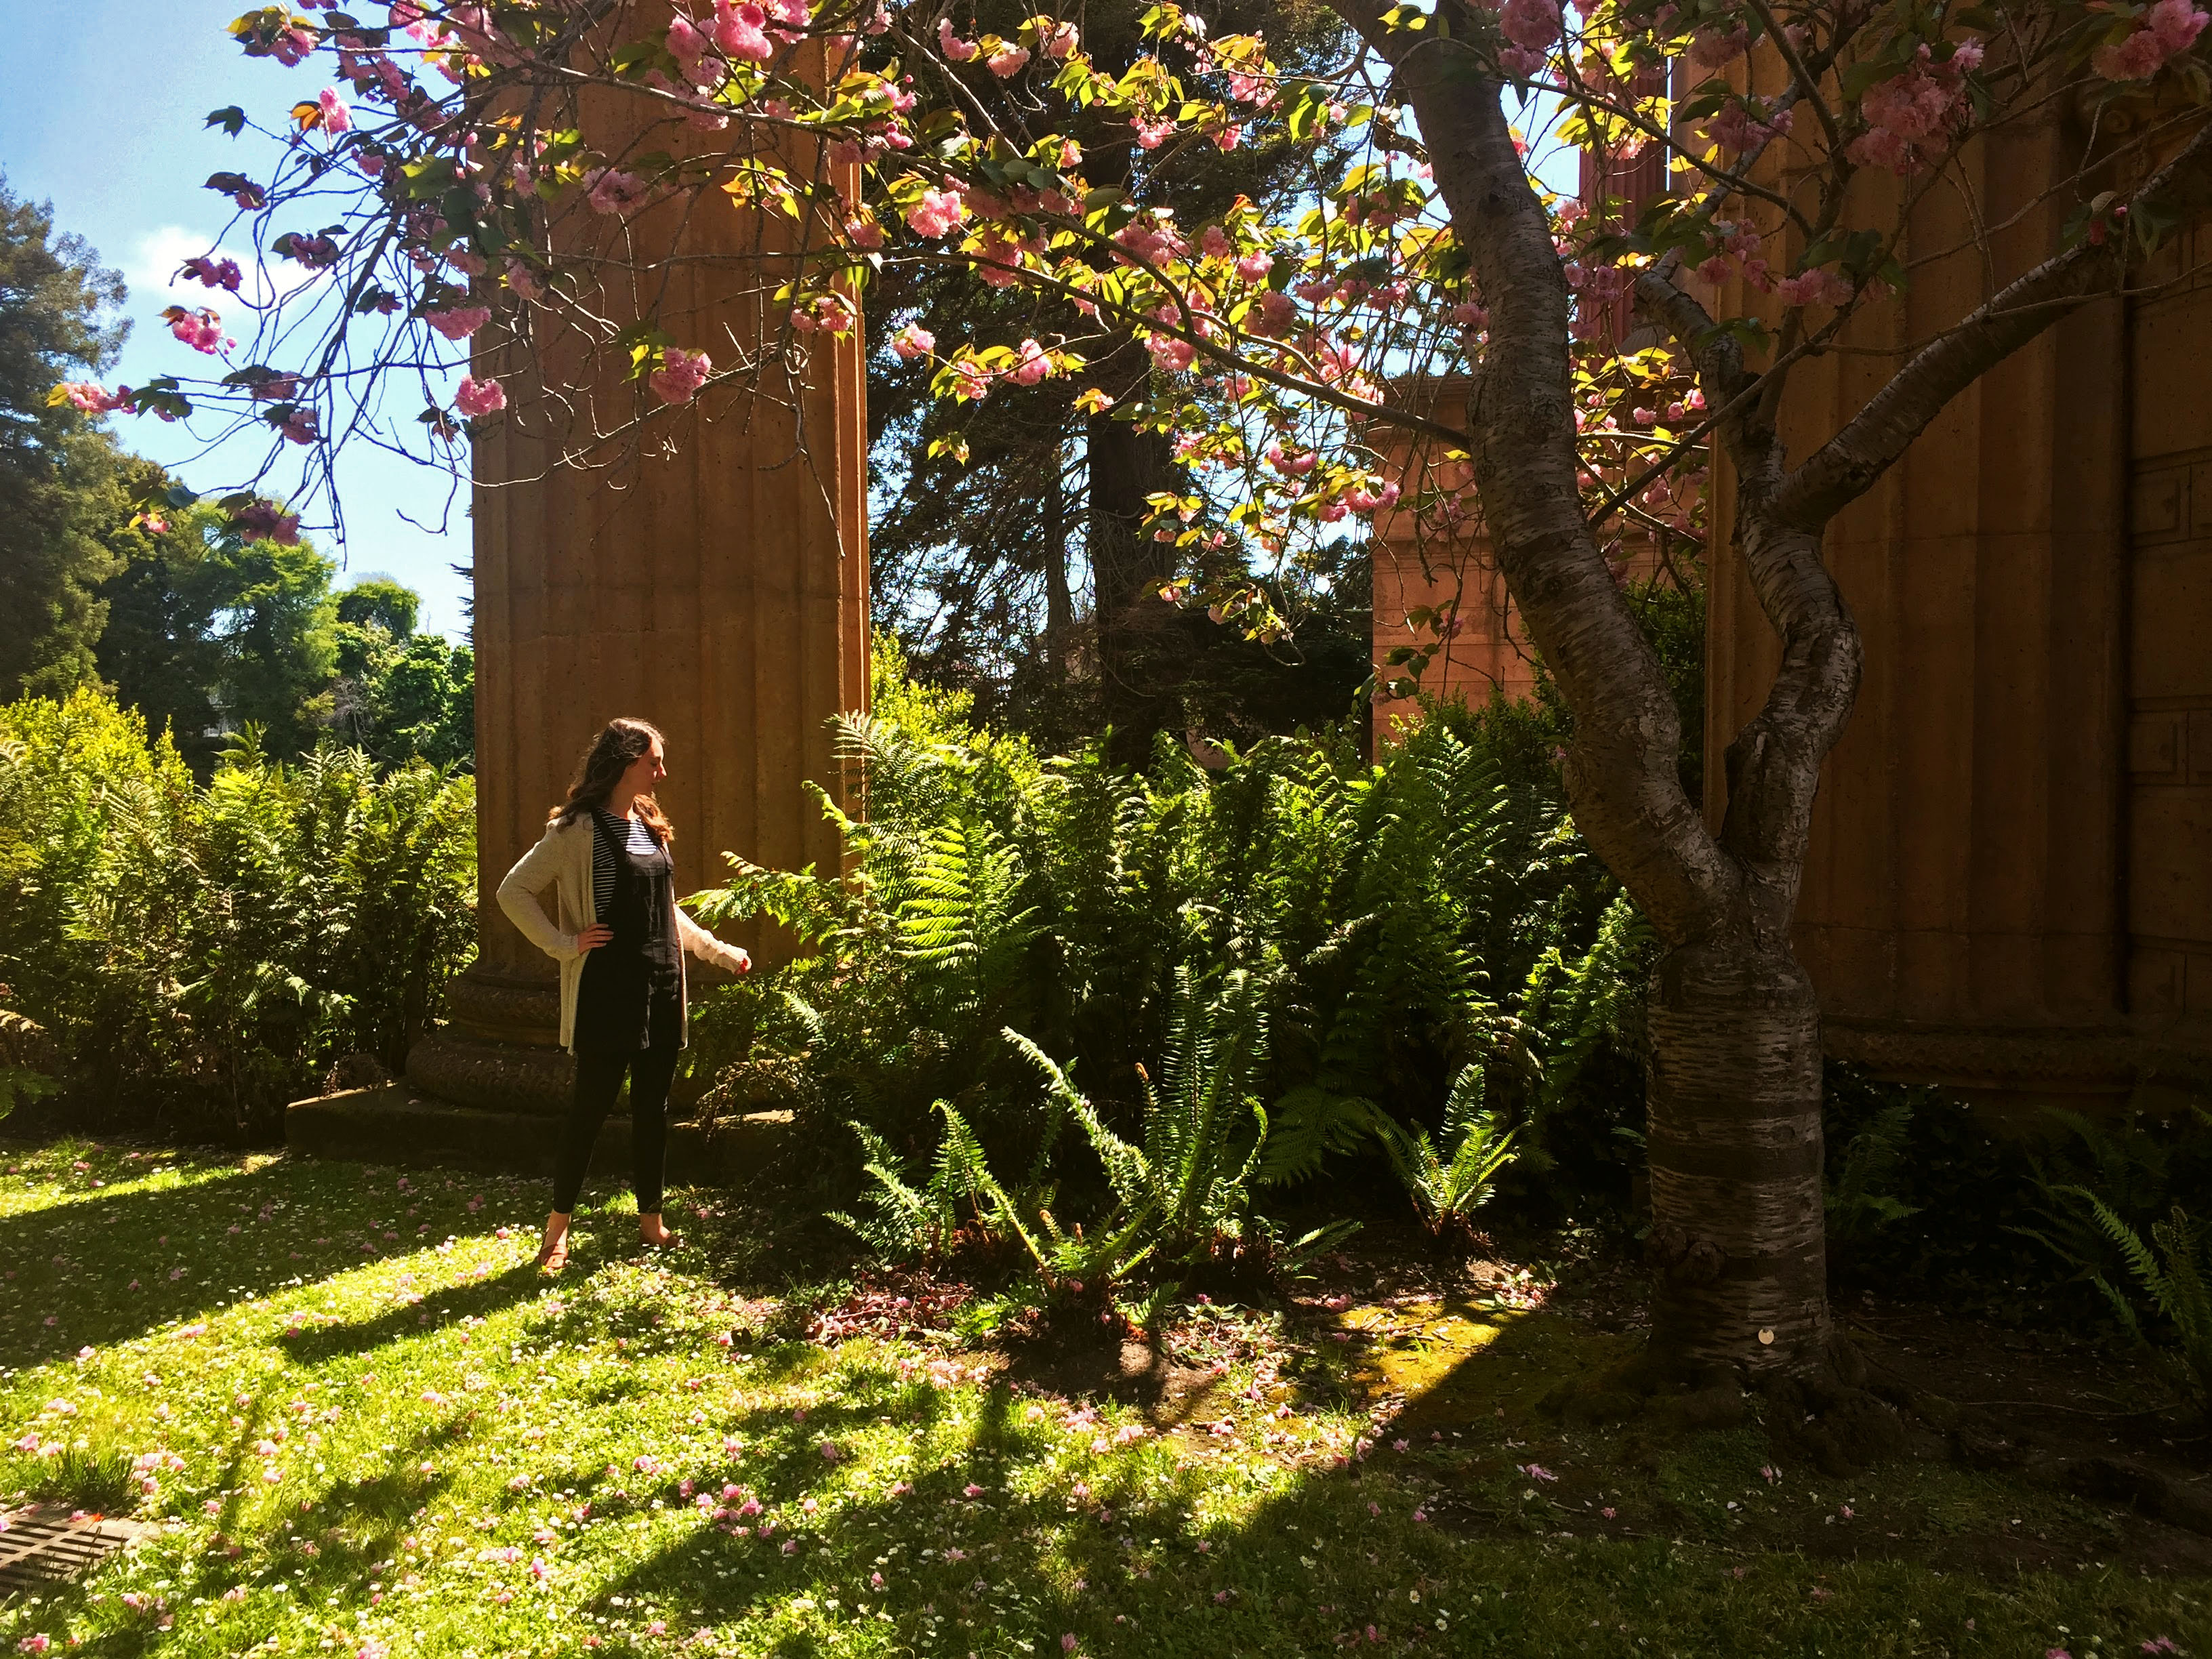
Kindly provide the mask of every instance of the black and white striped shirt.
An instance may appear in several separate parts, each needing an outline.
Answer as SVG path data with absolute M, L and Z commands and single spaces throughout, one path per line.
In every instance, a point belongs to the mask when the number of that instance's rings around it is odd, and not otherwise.
M 616 848 L 620 844 L 634 855 L 647 855 L 658 850 L 659 843 L 651 829 L 641 820 L 626 816 L 619 817 L 600 809 L 592 809 L 596 829 L 593 849 L 593 892 L 596 917 L 604 921 L 611 915 L 617 878 Z

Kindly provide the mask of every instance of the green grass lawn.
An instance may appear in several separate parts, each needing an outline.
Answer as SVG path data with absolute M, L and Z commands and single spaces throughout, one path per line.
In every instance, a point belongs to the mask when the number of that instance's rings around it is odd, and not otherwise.
M 626 1199 L 579 1218 L 583 1248 L 558 1281 L 532 1270 L 541 1186 L 471 1176 L 72 1144 L 0 1150 L 0 1492 L 122 1508 L 154 1527 L 89 1579 L 0 1605 L 0 1652 L 432 1655 L 561 1654 L 1269 1656 L 1334 1650 L 1528 1655 L 2119 1655 L 2160 1642 L 2212 1653 L 2212 1583 L 2093 1557 L 2039 1570 L 1961 1568 L 1951 1542 L 2113 1524 L 1996 1477 L 1916 1468 L 1845 1482 L 1802 1480 L 1744 1430 L 1654 1449 L 1635 1467 L 1537 1421 L 1523 1403 L 1547 1372 L 1588 1361 L 1571 1334 L 1497 1327 L 1489 1393 L 1468 1379 L 1394 1406 L 1401 1432 L 1368 1443 L 1377 1419 L 1326 1340 L 1288 1355 L 1245 1339 L 1269 1322 L 1216 1310 L 1203 1420 L 1075 1403 L 1010 1380 L 1002 1355 L 942 1341 L 799 1340 L 770 1219 L 720 1194 L 683 1194 L 670 1208 L 695 1244 L 666 1262 L 636 1259 Z M 1777 1540 L 1866 1536 L 1895 1525 L 1899 1542 L 1855 1553 Z

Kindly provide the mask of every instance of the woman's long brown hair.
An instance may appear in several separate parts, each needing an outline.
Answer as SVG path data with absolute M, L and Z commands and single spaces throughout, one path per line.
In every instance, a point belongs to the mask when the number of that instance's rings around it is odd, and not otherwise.
M 565 825 L 590 810 L 605 809 L 612 791 L 628 768 L 647 752 L 656 738 L 665 741 L 658 729 L 644 720 L 626 717 L 611 720 L 595 738 L 580 761 L 565 801 L 549 812 L 549 823 Z M 638 817 L 648 825 L 664 846 L 672 843 L 673 831 L 653 794 L 642 793 L 633 803 Z

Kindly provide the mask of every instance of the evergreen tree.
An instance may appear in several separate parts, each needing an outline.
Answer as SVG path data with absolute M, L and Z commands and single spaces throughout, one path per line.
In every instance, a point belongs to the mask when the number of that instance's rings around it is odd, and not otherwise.
M 94 649 L 106 617 L 96 590 L 118 563 L 97 531 L 118 501 L 118 449 L 103 428 L 68 403 L 49 403 L 53 386 L 82 374 L 99 374 L 113 362 L 128 326 L 111 315 L 126 296 L 120 275 L 100 266 L 97 253 L 77 235 L 55 233 L 51 206 L 17 198 L 0 174 L 0 699 L 27 692 L 60 694 L 94 677 Z

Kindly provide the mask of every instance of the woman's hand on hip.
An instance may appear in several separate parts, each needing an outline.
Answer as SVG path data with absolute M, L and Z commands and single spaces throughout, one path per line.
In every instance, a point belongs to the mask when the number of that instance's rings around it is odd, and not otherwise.
M 575 937 L 575 947 L 579 956 L 612 940 L 613 933 L 611 926 L 604 924 L 594 924 L 583 930 Z

